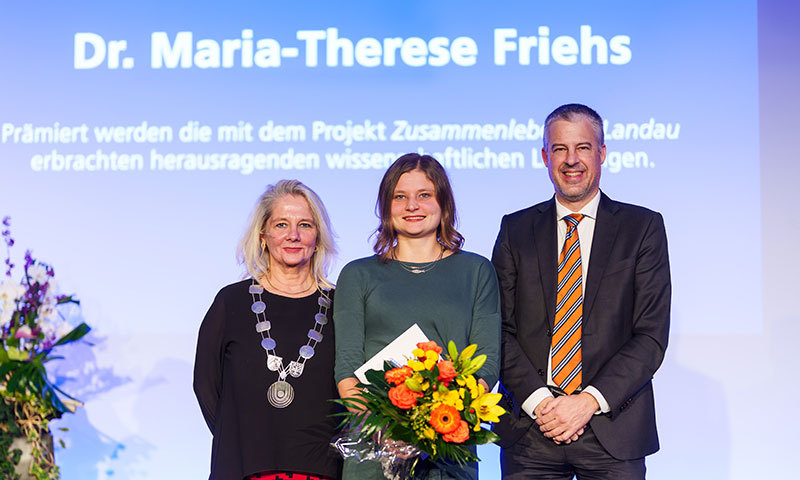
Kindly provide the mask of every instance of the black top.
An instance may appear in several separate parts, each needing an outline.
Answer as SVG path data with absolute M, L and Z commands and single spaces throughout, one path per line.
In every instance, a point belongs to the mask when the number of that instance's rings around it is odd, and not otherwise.
M 271 406 L 267 400 L 267 388 L 278 379 L 278 373 L 267 369 L 265 351 L 261 346 L 261 334 L 255 330 L 256 316 L 251 310 L 253 299 L 248 290 L 253 281 L 248 279 L 225 287 L 217 295 L 200 326 L 194 371 L 194 390 L 206 421 L 213 435 L 210 479 L 230 480 L 243 478 L 258 472 L 273 471 L 299 472 L 338 478 L 341 470 L 340 458 L 329 442 L 335 434 L 336 419 L 328 416 L 339 409 L 329 399 L 338 397 L 333 375 L 334 359 L 334 330 L 332 320 L 322 328 L 324 338 L 315 348 L 315 355 L 306 361 L 304 371 L 299 378 L 286 377 L 296 393 L 290 405 L 281 409 Z M 277 344 L 274 352 L 283 359 L 284 366 L 298 359 L 298 349 L 308 341 L 307 332 L 315 326 L 314 315 L 319 312 L 318 292 L 303 298 L 287 298 L 264 291 L 261 298 L 267 305 L 266 316 L 272 325 L 270 334 Z

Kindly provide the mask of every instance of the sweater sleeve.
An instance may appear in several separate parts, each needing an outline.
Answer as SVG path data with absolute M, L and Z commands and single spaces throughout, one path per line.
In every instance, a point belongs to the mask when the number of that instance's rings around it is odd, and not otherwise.
M 222 386 L 223 357 L 224 359 L 223 341 L 225 318 L 225 308 L 221 292 L 215 299 L 205 316 L 199 330 L 194 369 L 194 376 L 193 383 L 194 391 L 204 418 L 213 435 L 215 431 L 215 417 Z
M 365 339 L 365 297 L 363 277 L 358 266 L 351 262 L 342 269 L 337 282 L 336 295 L 333 316 L 335 327 L 337 334 L 335 348 L 335 362 L 334 375 L 337 383 L 346 378 L 355 377 L 354 373 L 365 361 L 364 343 Z
M 477 279 L 469 341 L 478 345 L 477 354 L 487 354 L 486 364 L 475 374 L 486 381 L 490 388 L 497 382 L 499 377 L 501 318 L 497 277 L 494 269 L 488 260 L 482 258 L 477 270 Z

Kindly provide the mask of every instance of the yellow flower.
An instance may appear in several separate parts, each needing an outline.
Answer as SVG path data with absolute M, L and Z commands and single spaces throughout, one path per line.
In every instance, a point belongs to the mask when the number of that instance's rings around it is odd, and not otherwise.
M 409 360 L 408 362 L 408 366 L 412 368 L 413 370 L 417 372 L 423 370 L 427 369 L 426 368 L 424 363 L 417 360 Z
M 436 436 L 436 432 L 432 427 L 428 427 L 424 429 L 423 433 L 424 437 L 430 440 L 434 440 Z
M 469 375 L 464 378 L 458 378 L 457 383 L 462 386 L 466 386 L 467 389 L 469 389 L 471 397 L 474 399 L 484 394 L 485 391 L 483 385 L 477 383 L 477 381 L 473 375 Z
M 467 390 L 463 387 L 459 387 L 457 390 L 458 394 L 461 399 L 465 398 L 466 392 Z
M 503 396 L 499 393 L 483 393 L 473 400 L 470 406 L 473 410 L 474 409 L 479 421 L 488 422 L 499 422 L 499 416 L 505 413 L 505 410 L 497 404 Z M 479 425 L 476 425 L 476 431 L 480 429 Z M 483 388 L 481 385 L 481 391 Z
M 425 351 L 420 348 L 417 348 L 412 351 L 412 355 L 417 358 L 425 358 L 426 356 Z
M 455 407 L 458 411 L 463 411 L 464 407 L 462 399 L 457 390 L 440 389 L 439 391 L 434 392 L 433 397 L 434 402 L 439 403 L 443 403 L 450 406 Z
M 471 359 L 477 349 L 477 344 L 471 344 L 462 351 L 457 360 L 461 363 L 465 362 Z
M 426 351 L 425 356 L 424 365 L 426 370 L 431 370 L 437 364 L 439 356 L 436 352 L 432 351 Z
M 468 375 L 474 374 L 476 372 L 483 366 L 487 358 L 486 354 L 483 354 L 471 359 L 468 364 L 463 370 L 463 374 Z

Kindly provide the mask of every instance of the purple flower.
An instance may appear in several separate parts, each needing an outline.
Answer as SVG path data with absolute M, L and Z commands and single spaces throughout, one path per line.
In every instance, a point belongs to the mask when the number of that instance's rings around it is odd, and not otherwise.
M 25 266 L 24 267 L 26 271 L 34 262 L 33 258 L 30 250 L 26 250 L 25 257 L 24 255 L 25 262 Z
M 11 237 L 11 233 L 9 228 L 7 228 L 2 231 L 2 236 L 4 240 L 8 247 L 14 246 L 14 241 Z M 10 227 L 10 217 L 7 216 L 3 218 L 2 223 L 5 227 Z

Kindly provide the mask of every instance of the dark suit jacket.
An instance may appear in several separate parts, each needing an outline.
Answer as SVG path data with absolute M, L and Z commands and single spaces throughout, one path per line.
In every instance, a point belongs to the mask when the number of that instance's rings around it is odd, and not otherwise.
M 601 193 L 590 256 L 583 310 L 582 359 L 582 387 L 592 385 L 601 392 L 611 407 L 611 413 L 593 416 L 590 424 L 602 446 L 615 458 L 625 460 L 640 458 L 659 449 L 651 378 L 662 362 L 668 339 L 671 289 L 666 235 L 662 215 L 644 208 L 614 201 Z M 556 304 L 557 224 L 555 198 L 529 208 L 504 216 L 494 249 L 492 260 L 498 273 L 502 304 L 503 323 L 501 380 L 510 414 L 501 417 L 502 421 L 494 426 L 504 448 L 511 445 L 535 423 L 518 407 L 530 394 L 546 384 L 548 359 Z

